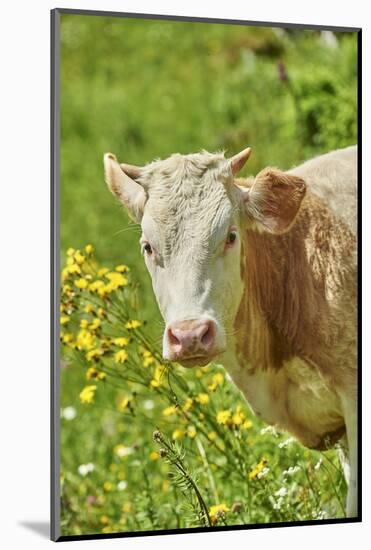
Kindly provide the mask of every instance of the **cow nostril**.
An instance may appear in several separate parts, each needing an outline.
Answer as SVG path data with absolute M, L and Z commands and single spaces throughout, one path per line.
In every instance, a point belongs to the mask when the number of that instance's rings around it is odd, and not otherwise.
M 203 333 L 201 337 L 201 342 L 203 346 L 210 346 L 212 343 L 214 339 L 214 334 L 213 327 L 211 323 L 207 323 L 207 324 Z
M 180 344 L 180 340 L 177 337 L 172 331 L 170 327 L 168 330 L 168 338 L 170 345 L 178 345 Z

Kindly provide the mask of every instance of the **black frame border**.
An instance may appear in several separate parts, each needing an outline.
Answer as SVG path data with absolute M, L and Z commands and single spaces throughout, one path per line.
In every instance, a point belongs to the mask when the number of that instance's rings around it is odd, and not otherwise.
M 51 11 L 50 61 L 51 65 L 50 104 L 50 119 L 51 197 L 50 210 L 51 232 L 50 237 L 51 269 L 50 273 L 51 281 L 50 297 L 51 301 L 51 375 L 50 395 L 51 399 L 50 422 L 51 459 L 50 480 L 51 491 L 50 528 L 50 538 L 56 542 L 120 538 L 226 531 L 234 531 L 298 526 L 344 524 L 362 522 L 362 371 L 361 367 L 362 355 L 362 195 L 362 27 L 342 27 L 326 25 L 267 22 L 244 20 L 136 13 L 95 10 L 56 8 Z M 335 32 L 350 32 L 357 33 L 357 51 L 358 73 L 357 91 L 358 107 L 357 113 L 358 147 L 357 219 L 358 243 L 358 343 L 358 516 L 354 518 L 343 518 L 272 523 L 174 529 L 75 535 L 61 535 L 60 526 L 60 386 L 59 359 L 60 355 L 59 332 L 60 245 L 60 24 L 60 18 L 62 14 L 159 20 L 224 24 L 246 26 L 287 28 L 313 30 L 329 30 Z

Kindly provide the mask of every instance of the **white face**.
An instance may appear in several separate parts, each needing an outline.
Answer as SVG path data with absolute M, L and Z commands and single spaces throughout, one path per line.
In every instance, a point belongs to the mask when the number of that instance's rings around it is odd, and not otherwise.
M 241 278 L 242 228 L 279 234 L 289 230 L 294 222 L 305 193 L 305 183 L 301 178 L 269 168 L 261 171 L 256 177 L 252 186 L 237 187 L 233 178 L 247 161 L 251 150 L 247 148 L 228 160 L 221 154 L 202 153 L 190 155 L 174 155 L 163 161 L 156 161 L 141 168 L 119 163 L 114 155 L 107 153 L 104 158 L 106 181 L 111 191 L 127 208 L 132 217 L 141 224 L 142 234 L 140 242 L 147 267 L 151 276 L 154 291 L 166 325 L 163 340 L 163 357 L 178 362 L 185 366 L 205 365 L 226 351 L 234 330 L 234 323 L 242 297 L 243 285 Z
M 228 194 L 223 181 L 213 181 L 213 190 L 201 187 L 199 182 L 194 183 L 197 200 L 191 206 L 181 193 L 168 194 L 165 200 L 149 197 L 145 207 L 141 224 L 142 232 L 140 243 L 145 262 L 152 279 L 153 288 L 166 325 L 163 338 L 163 358 L 177 361 L 185 366 L 202 365 L 206 364 L 226 350 L 228 337 L 233 332 L 233 323 L 242 295 L 242 284 L 240 270 L 241 236 L 240 231 L 240 215 L 238 207 L 238 195 Z

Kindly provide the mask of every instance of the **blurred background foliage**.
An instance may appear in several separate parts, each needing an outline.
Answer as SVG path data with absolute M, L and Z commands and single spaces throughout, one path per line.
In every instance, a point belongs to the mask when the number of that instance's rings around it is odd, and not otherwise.
M 69 246 L 81 247 L 88 240 L 94 242 L 99 260 L 113 262 L 124 260 L 137 269 L 139 280 L 148 283 L 137 245 L 139 235 L 134 231 L 118 232 L 129 224 L 126 215 L 107 191 L 103 178 L 102 157 L 104 152 L 111 151 L 123 162 L 142 165 L 158 157 L 162 159 L 175 152 L 188 153 L 205 149 L 212 151 L 225 149 L 228 156 L 249 145 L 254 151 L 244 173 L 253 174 L 267 165 L 289 168 L 314 155 L 355 143 L 357 138 L 357 36 L 353 33 L 337 33 L 217 24 L 72 15 L 62 15 L 61 35 L 62 51 L 61 74 L 61 243 L 63 252 Z
M 139 231 L 108 191 L 104 182 L 102 156 L 110 150 L 123 162 L 142 165 L 157 157 L 164 158 L 175 152 L 188 153 L 206 149 L 210 151 L 225 149 L 227 157 L 248 146 L 253 146 L 253 154 L 242 175 L 254 174 L 267 165 L 287 169 L 315 155 L 357 142 L 357 38 L 356 34 L 158 20 L 144 20 L 62 14 L 61 19 L 61 251 L 63 258 L 69 246 L 82 249 L 88 241 L 94 244 L 98 262 L 112 266 L 124 262 L 130 267 L 133 280 L 137 283 L 142 315 L 153 337 L 161 336 L 160 319 L 139 248 Z M 64 490 L 63 533 L 78 534 L 100 530 L 118 530 L 123 499 L 115 484 L 130 477 L 140 489 L 134 503 L 125 496 L 126 514 L 132 513 L 131 523 L 122 523 L 121 529 L 162 528 L 181 525 L 181 514 L 171 512 L 180 505 L 175 494 L 170 498 L 157 462 L 148 460 L 148 441 L 160 414 L 157 407 L 146 412 L 151 424 L 144 427 L 142 417 L 133 411 L 128 421 L 115 410 L 116 390 L 108 385 L 100 392 L 94 405 L 81 405 L 78 397 L 85 380 L 85 373 L 79 365 L 63 363 L 61 378 L 61 403 L 64 410 L 75 410 L 76 420 L 62 418 L 61 447 Z M 312 470 L 319 457 L 296 444 L 291 451 L 277 450 L 277 441 L 258 436 L 262 425 L 255 418 L 250 438 L 255 442 L 254 455 L 257 462 L 263 455 L 275 460 L 282 470 L 297 461 Z M 261 501 L 253 515 L 243 516 L 244 521 L 269 521 L 280 518 L 278 510 L 270 516 Z M 126 468 L 111 450 L 122 442 L 136 449 L 135 460 L 125 457 Z M 161 518 L 154 523 L 148 513 L 154 508 L 153 491 L 161 492 L 165 490 Z M 229 384 L 218 399 L 227 406 L 239 399 L 237 391 Z M 94 474 L 79 473 L 82 465 L 95 464 Z M 244 499 L 244 489 L 234 494 L 231 485 L 230 498 Z M 186 377 L 191 388 L 198 380 L 189 372 Z M 99 512 L 92 512 L 88 499 L 97 504 Z M 341 476 L 337 475 L 337 485 L 344 492 Z M 145 477 L 154 475 L 157 483 Z M 307 488 L 302 488 L 305 502 Z M 233 483 L 227 475 L 226 485 Z M 117 515 L 115 524 L 110 514 Z M 105 504 L 111 500 L 112 510 Z

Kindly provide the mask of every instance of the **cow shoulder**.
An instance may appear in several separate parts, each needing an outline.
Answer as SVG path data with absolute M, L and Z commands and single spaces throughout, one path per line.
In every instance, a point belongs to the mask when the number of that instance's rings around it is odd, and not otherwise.
M 255 414 L 263 419 L 267 423 L 289 432 L 305 445 L 311 448 L 323 448 L 324 443 L 327 439 L 333 443 L 344 433 L 344 422 L 335 388 L 328 385 L 313 367 L 297 356 L 285 362 L 283 368 L 278 371 L 274 369 L 268 369 L 264 370 L 251 368 L 244 370 L 244 376 L 240 378 L 239 385 Z

